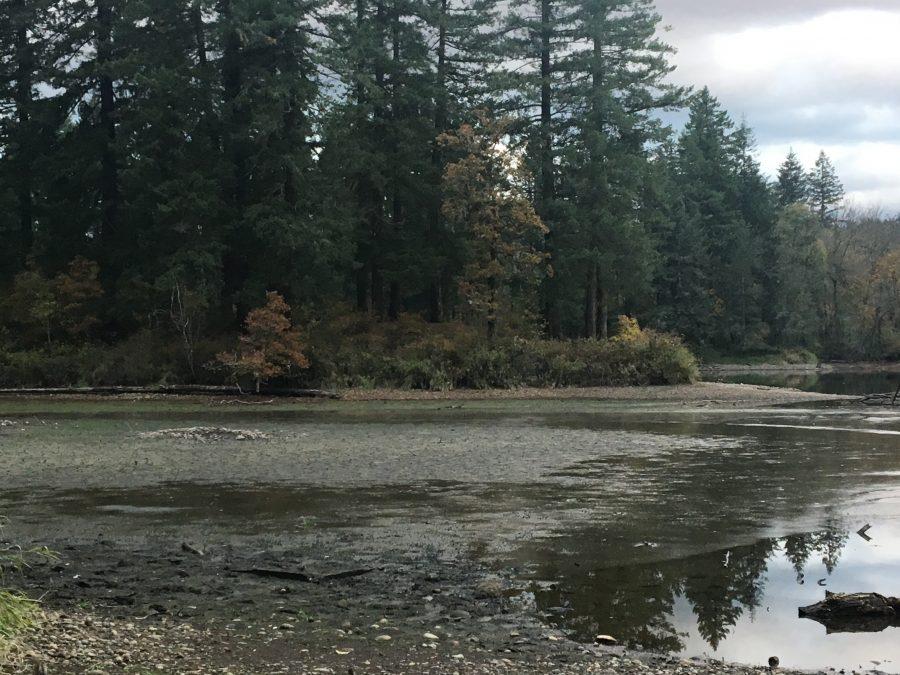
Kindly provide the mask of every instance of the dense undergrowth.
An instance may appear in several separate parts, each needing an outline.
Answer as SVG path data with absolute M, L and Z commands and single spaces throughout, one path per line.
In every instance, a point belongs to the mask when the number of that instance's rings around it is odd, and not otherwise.
M 704 364 L 709 365 L 744 365 L 757 366 L 761 365 L 784 366 L 813 366 L 821 362 L 818 355 L 809 350 L 803 349 L 772 349 L 746 353 L 730 354 L 723 354 L 716 352 L 708 352 L 699 354 Z
M 697 379 L 697 360 L 678 337 L 638 327 L 631 319 L 623 319 L 616 336 L 608 340 L 569 341 L 503 336 L 488 341 L 481 330 L 461 324 L 430 324 L 413 314 L 392 322 L 381 322 L 364 315 L 344 315 L 308 326 L 305 337 L 310 368 L 294 371 L 289 377 L 269 383 L 276 386 L 355 387 L 394 387 L 420 389 L 543 387 L 681 384 Z M 0 348 L 0 387 L 139 385 L 168 384 L 189 382 L 211 384 L 227 382 L 226 374 L 211 364 L 225 345 L 220 341 L 199 341 L 193 359 L 198 365 L 192 374 L 177 341 L 147 330 L 113 346 L 99 344 L 61 345 L 18 351 Z

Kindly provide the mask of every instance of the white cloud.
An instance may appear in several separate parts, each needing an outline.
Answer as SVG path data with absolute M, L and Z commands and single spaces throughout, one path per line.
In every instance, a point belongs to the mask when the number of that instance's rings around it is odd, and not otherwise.
M 763 167 L 772 175 L 792 145 L 809 167 L 822 148 L 831 155 L 852 199 L 862 205 L 880 205 L 890 211 L 900 212 L 900 49 L 896 49 L 900 28 L 900 0 L 760 0 L 751 4 L 741 0 L 719 0 L 714 7 L 704 0 L 657 0 L 661 13 L 675 28 L 666 38 L 677 48 L 675 82 L 700 86 L 707 85 L 737 120 L 745 119 L 757 131 Z
M 824 150 L 832 160 L 847 192 L 847 200 L 854 204 L 867 207 L 881 207 L 889 214 L 900 213 L 900 142 L 874 142 L 822 145 L 806 142 L 792 143 L 764 144 L 760 145 L 759 160 L 764 171 L 774 177 L 791 148 L 795 151 L 805 166 L 812 167 L 820 151 Z

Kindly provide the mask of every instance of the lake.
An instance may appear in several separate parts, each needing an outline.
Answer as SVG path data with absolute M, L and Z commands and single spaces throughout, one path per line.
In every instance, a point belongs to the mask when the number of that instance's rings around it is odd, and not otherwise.
M 708 376 L 708 380 L 723 382 L 793 388 L 805 391 L 832 394 L 861 395 L 894 392 L 900 382 L 900 372 L 876 371 L 871 372 L 849 371 L 823 372 L 811 371 L 779 372 L 762 372 L 732 373 Z
M 605 633 L 634 648 L 760 664 L 777 654 L 786 667 L 871 669 L 900 674 L 900 627 L 877 633 L 827 633 L 823 625 L 797 616 L 797 607 L 823 599 L 826 590 L 900 595 L 900 411 L 831 404 L 765 409 L 710 409 L 671 405 L 544 401 L 502 402 L 286 405 L 224 409 L 211 405 L 110 402 L 100 404 L 38 401 L 26 404 L 0 403 L 0 417 L 13 423 L 0 430 L 0 512 L 11 518 L 6 535 L 14 540 L 89 543 L 102 539 L 225 542 L 230 546 L 258 547 L 275 540 L 289 548 L 340 546 L 372 557 L 402 555 L 410 559 L 467 560 L 513 581 L 509 601 L 530 607 L 544 621 L 587 643 Z M 184 441 L 141 437 L 143 431 L 197 425 L 222 425 L 263 430 L 271 439 L 256 443 Z M 865 539 L 856 531 L 871 524 Z

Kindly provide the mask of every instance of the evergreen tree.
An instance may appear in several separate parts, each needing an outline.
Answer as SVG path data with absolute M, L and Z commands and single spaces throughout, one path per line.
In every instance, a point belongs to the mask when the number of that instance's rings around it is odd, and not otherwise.
M 658 111 L 683 106 L 686 91 L 667 84 L 671 50 L 660 37 L 659 18 L 650 0 L 335 0 L 5 0 L 0 17 L 0 237 L 0 291 L 9 299 L 0 335 L 15 348 L 38 349 L 96 341 L 157 340 L 171 346 L 191 376 L 200 377 L 205 338 L 221 339 L 273 290 L 310 318 L 342 313 L 347 302 L 379 321 L 415 312 L 434 322 L 475 318 L 489 326 L 525 326 L 535 307 L 534 282 L 545 331 L 550 336 L 608 337 L 610 315 L 626 314 L 684 335 L 691 343 L 730 352 L 820 344 L 833 356 L 895 354 L 899 338 L 895 270 L 900 243 L 890 222 L 858 216 L 835 228 L 844 188 L 824 152 L 808 175 L 792 151 L 771 186 L 762 175 L 749 126 L 737 125 L 706 88 L 690 99 L 689 121 L 678 136 L 660 122 Z M 480 109 L 511 120 L 501 128 L 476 122 Z
M 566 240 L 565 250 L 559 252 L 559 266 L 578 280 L 584 299 L 584 335 L 590 338 L 607 336 L 610 306 L 621 301 L 624 291 L 635 292 L 634 280 L 648 280 L 651 275 L 644 273 L 634 276 L 624 274 L 634 261 L 629 252 L 648 249 L 648 232 L 638 218 L 640 193 L 648 168 L 647 144 L 661 136 L 652 112 L 678 105 L 683 91 L 664 82 L 672 67 L 667 59 L 673 50 L 656 36 L 660 18 L 649 0 L 591 0 L 577 4 L 573 18 L 575 23 L 573 44 L 560 67 L 569 73 L 570 83 L 561 94 L 561 103 L 568 111 L 565 130 L 567 151 L 562 159 L 564 176 L 560 194 L 568 202 L 570 217 L 560 238 Z M 652 262 L 644 255 L 639 264 Z
M 754 261 L 757 241 L 744 216 L 744 210 L 754 217 L 758 217 L 744 200 L 743 190 L 747 189 L 747 197 L 758 188 L 758 172 L 753 163 L 750 142 L 745 131 L 735 131 L 733 121 L 705 87 L 691 101 L 689 121 L 679 141 L 678 162 L 679 189 L 684 199 L 685 227 L 695 232 L 695 237 L 702 237 L 709 257 L 709 287 L 706 291 L 712 299 L 712 318 L 708 333 L 701 338 L 723 349 L 741 349 L 746 343 L 755 341 L 760 332 L 760 286 Z
M 499 85 L 503 90 L 502 108 L 515 112 L 522 126 L 521 134 L 526 141 L 525 158 L 535 179 L 533 191 L 535 207 L 548 228 L 545 244 L 552 266 L 561 253 L 560 249 L 564 244 L 560 230 L 564 207 L 558 200 L 559 179 L 557 161 L 561 155 L 566 123 L 562 102 L 563 92 L 570 78 L 562 63 L 573 42 L 577 4 L 560 0 L 517 0 L 511 6 L 502 29 L 505 39 L 500 46 L 507 65 Z M 548 330 L 558 337 L 563 331 L 563 288 L 558 275 L 553 274 L 544 280 L 541 305 Z
M 775 273 L 778 285 L 776 308 L 776 337 L 780 346 L 816 349 L 822 325 L 821 310 L 825 288 L 825 260 L 824 249 L 820 237 L 821 230 L 817 220 L 805 205 L 795 204 L 784 211 L 777 224 L 777 241 L 775 263 Z
M 128 109 L 120 116 L 119 134 L 123 157 L 121 175 L 123 220 L 132 244 L 148 254 L 128 264 L 116 286 L 115 311 L 120 327 L 136 324 L 140 318 L 170 304 L 172 293 L 196 299 L 199 306 L 218 306 L 222 287 L 223 224 L 228 215 L 221 191 L 223 158 L 221 154 L 214 105 L 218 90 L 215 71 L 209 60 L 208 37 L 212 29 L 202 18 L 203 8 L 196 0 L 148 0 L 128 6 L 123 16 L 121 39 L 129 45 L 129 53 L 119 67 L 128 76 L 130 96 Z
M 711 292 L 709 245 L 698 217 L 689 215 L 682 191 L 677 149 L 669 142 L 660 147 L 654 161 L 657 170 L 660 193 L 658 200 L 660 217 L 654 229 L 661 261 L 655 280 L 656 296 L 655 318 L 658 326 L 683 336 L 694 344 L 702 344 L 708 339 L 713 311 L 713 296 Z
M 746 296 L 745 309 L 750 310 L 745 316 L 742 348 L 751 350 L 764 348 L 769 338 L 774 318 L 772 309 L 776 293 L 776 285 L 770 262 L 774 259 L 775 244 L 776 203 L 774 195 L 756 157 L 756 146 L 753 131 L 743 122 L 735 132 L 733 140 L 735 156 L 738 164 L 737 172 L 738 207 L 748 231 L 745 241 L 750 247 L 741 257 L 744 264 L 750 266 L 749 272 L 754 280 L 753 285 L 748 287 L 752 292 Z
M 785 208 L 793 204 L 806 203 L 809 191 L 805 170 L 795 152 L 792 149 L 779 169 L 776 188 L 779 206 Z
M 314 283 L 302 268 L 292 265 L 293 260 L 318 249 L 321 239 L 328 236 L 311 221 L 311 204 L 315 196 L 313 140 L 313 113 L 317 92 L 316 75 L 317 65 L 310 39 L 316 4 L 302 0 L 221 0 L 219 32 L 223 99 L 223 146 L 231 164 L 224 194 L 231 212 L 226 239 L 225 274 L 228 292 L 241 309 L 255 305 L 268 289 L 279 288 L 293 299 L 304 298 L 301 289 L 305 281 Z
M 0 259 L 0 279 L 24 268 L 26 260 L 32 251 L 37 208 L 35 192 L 38 184 L 37 165 L 45 144 L 41 105 L 36 94 L 37 85 L 45 80 L 47 55 L 50 47 L 47 32 L 49 0 L 8 0 L 0 17 L 0 138 L 4 150 L 0 158 L 0 177 L 2 184 L 9 187 L 9 219 L 0 218 L 0 230 L 4 235 L 6 256 Z
M 443 134 L 454 130 L 471 117 L 472 110 L 489 107 L 491 74 L 497 70 L 502 55 L 494 44 L 496 33 L 494 29 L 496 0 L 432 0 L 427 4 L 426 21 L 432 47 L 430 56 L 431 78 L 430 84 L 433 110 L 433 129 L 430 141 L 431 155 L 431 170 L 424 185 L 429 203 L 424 239 L 416 252 L 421 268 L 427 271 L 427 298 L 428 318 L 433 322 L 440 321 L 452 311 L 454 300 L 453 275 L 461 269 L 462 261 L 457 252 L 463 244 L 447 225 L 442 212 L 442 184 L 446 158 L 438 138 Z
M 821 151 L 813 169 L 807 177 L 809 203 L 811 207 L 818 216 L 820 225 L 824 227 L 833 224 L 836 208 L 842 201 L 844 197 L 844 189 L 830 160 L 824 151 Z

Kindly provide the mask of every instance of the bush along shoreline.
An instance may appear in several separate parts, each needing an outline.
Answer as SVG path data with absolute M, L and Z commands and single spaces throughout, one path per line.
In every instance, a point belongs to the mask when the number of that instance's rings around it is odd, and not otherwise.
M 104 386 L 141 386 L 187 384 L 239 384 L 245 391 L 254 391 L 259 382 L 274 388 L 395 388 L 420 390 L 489 389 L 524 387 L 575 387 L 667 385 L 692 383 L 699 378 L 699 362 L 678 336 L 640 328 L 635 320 L 621 316 L 616 334 L 607 340 L 558 340 L 500 335 L 489 340 L 482 331 L 463 324 L 431 324 L 416 315 L 401 316 L 396 322 L 380 322 L 366 316 L 348 314 L 310 326 L 304 332 L 292 327 L 283 308 L 270 315 L 255 315 L 256 323 L 246 326 L 237 345 L 211 340 L 192 345 L 190 362 L 185 356 L 183 346 L 152 333 L 114 345 L 95 344 L 46 346 L 37 349 L 16 351 L 0 348 L 0 388 Z M 192 369 L 188 363 L 202 364 Z

